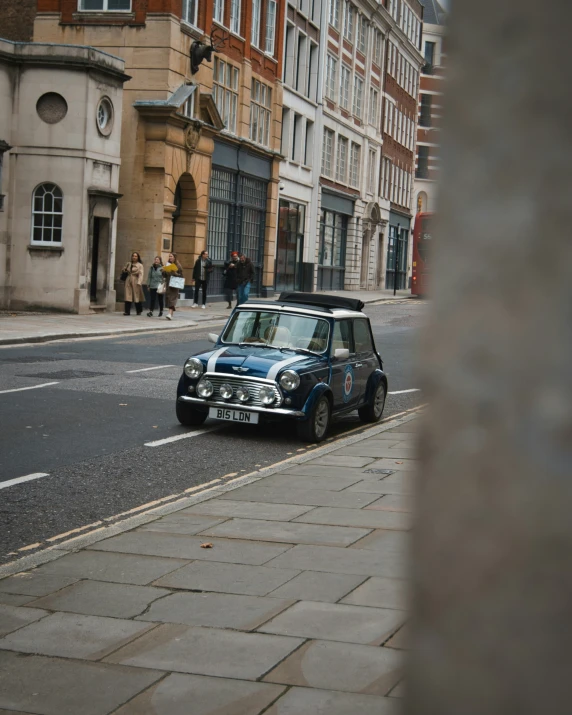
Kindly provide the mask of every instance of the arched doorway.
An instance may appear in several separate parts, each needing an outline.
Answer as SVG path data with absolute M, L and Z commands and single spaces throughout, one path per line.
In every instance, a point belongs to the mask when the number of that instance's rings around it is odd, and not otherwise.
M 186 280 L 190 283 L 190 273 L 194 265 L 195 257 L 199 252 L 196 245 L 197 231 L 197 195 L 195 182 L 191 174 L 185 173 L 180 176 L 173 195 L 172 232 L 171 250 L 177 254 L 178 259 L 184 269 Z

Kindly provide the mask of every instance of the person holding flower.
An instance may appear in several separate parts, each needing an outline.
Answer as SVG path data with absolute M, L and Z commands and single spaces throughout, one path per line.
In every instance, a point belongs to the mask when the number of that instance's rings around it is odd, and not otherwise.
M 176 311 L 176 304 L 179 297 L 179 288 L 171 286 L 170 282 L 172 277 L 183 278 L 183 271 L 182 267 L 178 261 L 176 254 L 170 253 L 168 256 L 168 261 L 162 270 L 162 274 L 166 281 L 166 286 L 165 300 L 166 306 L 169 312 L 166 316 L 166 320 L 172 320 L 174 312 Z

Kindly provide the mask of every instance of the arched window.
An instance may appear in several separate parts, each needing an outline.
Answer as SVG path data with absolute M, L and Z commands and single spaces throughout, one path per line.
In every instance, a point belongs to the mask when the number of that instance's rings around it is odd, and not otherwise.
M 63 193 L 59 187 L 51 183 L 43 183 L 34 190 L 33 200 L 32 244 L 38 244 L 53 245 L 62 243 L 63 201 Z

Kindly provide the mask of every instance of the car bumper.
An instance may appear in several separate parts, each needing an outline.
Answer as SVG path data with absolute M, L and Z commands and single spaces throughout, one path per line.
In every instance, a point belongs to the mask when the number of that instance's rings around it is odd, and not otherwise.
M 215 407 L 219 408 L 223 407 L 237 409 L 244 411 L 262 414 L 271 417 L 280 416 L 280 417 L 300 419 L 306 417 L 304 411 L 282 408 L 264 407 L 250 406 L 222 401 L 207 400 L 195 397 L 191 397 L 186 395 L 178 396 L 178 401 L 196 406 L 200 406 L 206 408 Z

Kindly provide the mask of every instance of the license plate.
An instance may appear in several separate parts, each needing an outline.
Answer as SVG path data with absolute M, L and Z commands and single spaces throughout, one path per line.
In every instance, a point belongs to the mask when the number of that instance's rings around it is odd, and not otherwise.
M 211 407 L 209 410 L 209 417 L 214 419 L 238 422 L 245 424 L 258 424 L 258 413 L 244 411 L 225 408 Z

